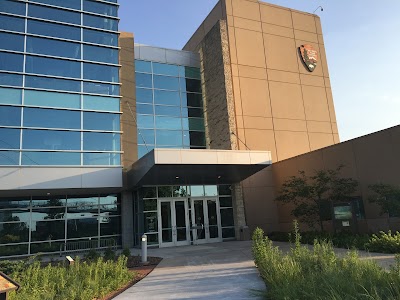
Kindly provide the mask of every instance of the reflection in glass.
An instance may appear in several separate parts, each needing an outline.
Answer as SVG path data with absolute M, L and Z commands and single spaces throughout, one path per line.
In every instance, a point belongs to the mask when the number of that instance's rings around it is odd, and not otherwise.
M 109 166 L 120 165 L 121 163 L 120 156 L 122 155 L 119 153 L 83 153 L 83 165 L 90 165 Z
M 2 42 L 0 46 L 0 49 L 10 50 L 19 51 L 24 51 L 24 37 L 23 35 L 15 34 L 0 32 L 0 39 Z
M 0 246 L 0 256 L 20 255 L 27 254 L 28 254 L 28 244 L 19 244 L 21 245 L 16 245 Z
M 202 186 L 190 186 L 190 193 L 191 191 L 190 195 L 193 197 L 202 196 L 204 196 L 204 187 Z
M 193 203 L 194 203 L 194 207 L 193 208 L 195 213 L 195 217 L 194 222 L 196 226 L 204 226 L 204 215 L 203 200 L 194 200 Z M 204 229 L 197 229 L 197 239 L 205 239 L 205 233 Z
M 67 223 L 67 237 L 68 239 L 73 238 L 86 237 L 97 236 L 98 234 L 98 225 L 97 218 L 88 218 L 84 219 L 78 219 L 68 220 Z
M 26 72 L 36 74 L 51 75 L 64 77 L 81 78 L 81 63 L 77 62 L 58 59 L 30 56 L 26 55 Z
M 141 198 L 153 198 L 157 197 L 156 194 L 156 187 L 144 187 L 140 189 L 140 192 Z
M 151 66 L 151 62 L 147 61 L 135 60 L 135 68 L 136 72 L 138 72 L 151 73 L 152 71 Z
M 94 27 L 96 28 L 110 30 L 117 31 L 118 29 L 118 21 L 115 19 L 108 18 L 104 17 L 100 17 L 86 14 L 83 14 L 83 25 L 90 27 Z
M 54 109 L 32 108 L 25 107 L 24 110 L 24 126 L 29 127 L 54 128 L 77 129 L 81 129 L 81 113 L 78 111 L 58 110 Z
M 143 211 L 157 211 L 157 199 L 146 199 L 148 200 L 143 200 Z
M 49 90 L 72 91 L 76 92 L 80 92 L 81 90 L 81 84 L 79 81 L 62 79 L 53 78 L 36 76 L 30 76 L 26 75 L 25 78 L 25 86 L 27 87 L 44 89 Z
M 32 53 L 63 57 L 79 59 L 81 58 L 81 45 L 78 43 L 67 42 L 63 41 L 59 41 L 50 39 L 33 37 L 27 36 L 27 52 Z
M 105 113 L 89 112 L 84 112 L 83 115 L 83 129 L 90 130 L 94 130 L 115 131 L 119 131 L 120 129 L 120 115 L 118 114 Z
M 156 130 L 156 142 L 158 146 L 164 146 L 169 145 L 174 146 L 178 146 L 182 147 L 182 133 L 183 132 L 179 131 L 178 131 Z
M 0 12 L 12 13 L 13 14 L 25 15 L 25 4 L 20 2 L 12 1 L 0 1 Z
M 5 223 L 1 224 L 0 229 L 0 244 L 15 243 L 28 242 L 29 240 L 29 223 L 21 222 L 15 222 L 13 223 Z M 18 217 L 16 217 L 12 218 L 16 221 L 18 221 Z
M 51 107 L 64 108 L 74 108 L 79 109 L 81 105 L 80 102 L 80 95 L 76 94 L 63 93 L 43 91 L 25 90 L 24 95 L 24 105 L 39 106 Z
M 119 85 L 103 83 L 93 82 L 83 82 L 83 92 L 88 93 L 98 94 L 105 95 L 111 95 L 118 96 L 120 93 L 120 89 Z
M 85 132 L 83 134 L 83 150 L 108 151 L 120 151 L 120 134 L 112 133 Z
M 172 187 L 173 191 L 173 197 L 187 197 L 187 187 L 185 186 L 174 186 Z
M 144 213 L 144 232 L 156 232 L 158 231 L 157 212 L 146 212 L 148 213 Z
M 235 238 L 235 228 L 222 228 L 222 237 L 225 238 Z
M 67 23 L 78 24 L 78 26 L 81 22 L 81 18 L 80 13 L 73 12 L 60 9 L 58 9 L 42 6 L 37 5 L 29 4 L 28 9 L 28 16 L 44 19 L 52 20 Z
M 83 59 L 85 60 L 103 62 L 107 63 L 118 64 L 118 49 L 114 49 L 110 48 L 102 47 L 87 45 L 83 45 Z
M 231 195 L 231 186 L 229 185 L 219 185 L 218 187 L 219 195 Z
M 79 10 L 81 9 L 81 0 L 67 0 L 69 1 L 61 0 L 35 0 L 35 2 L 37 2 L 57 6 L 74 9 Z
M 21 72 L 23 71 L 23 55 L 19 54 L 10 53 L 0 52 L 0 70 L 10 71 Z
M 171 77 L 155 75 L 153 76 L 154 84 L 154 88 L 160 89 L 173 90 L 179 91 L 179 79 L 176 77 Z
M 220 203 L 220 207 L 230 207 L 234 206 L 232 204 L 232 197 L 220 197 L 219 199 Z
M 80 165 L 80 153 L 66 152 L 31 152 L 24 151 L 22 154 L 22 165 L 44 165 L 51 166 L 49 165 L 55 166 Z
M 73 40 L 80 41 L 81 39 L 81 28 L 77 27 L 70 26 L 52 23 L 50 27 L 48 22 L 39 21 L 35 20 L 31 20 L 27 19 L 27 29 L 28 33 L 36 34 L 46 36 L 52 37 L 56 37 Z
M 221 218 L 221 223 L 222 227 L 234 226 L 233 212 L 233 208 L 226 208 L 220 210 Z
M 7 166 L 15 165 L 19 165 L 19 155 L 20 153 L 16 151 L 0 151 L 0 165 Z
M 121 221 L 120 217 L 108 217 L 107 215 L 103 215 L 99 217 L 100 229 L 100 234 L 101 236 L 112 235 L 116 235 L 121 233 Z
M 0 103 L 5 104 L 21 104 L 22 95 L 22 91 L 21 89 L 9 88 L 1 88 L 0 86 Z
M 63 131 L 53 130 L 39 130 L 23 129 L 23 149 L 35 149 L 58 150 L 80 150 L 80 132 Z
M 119 81 L 119 67 L 103 65 L 101 65 L 90 63 L 83 63 L 83 78 L 85 79 L 102 81 L 118 83 Z
M 153 73 L 156 74 L 165 75 L 169 75 L 178 77 L 180 72 L 180 67 L 176 65 L 174 65 L 159 63 L 153 62 Z
M 116 17 L 117 15 L 117 6 L 99 2 L 97 1 L 93 1 L 83 0 L 83 10 L 86 11 L 93 12 L 99 14 Z
M 7 30 L 9 30 L 19 32 L 24 32 L 25 30 L 25 20 L 22 18 L 0 15 L 0 29 Z
M 147 89 L 137 88 L 136 91 L 136 99 L 138 103 L 148 103 L 152 104 L 153 102 L 153 94 L 151 89 Z
M 3 149 L 19 149 L 20 141 L 20 131 L 19 129 L 1 128 L 0 129 L 0 148 Z
M 0 126 L 20 126 L 21 116 L 21 109 L 20 107 L 8 106 L 1 106 L 0 104 Z
M 31 235 L 32 241 L 47 241 L 65 239 L 65 220 L 53 221 L 38 221 L 32 220 Z
M 136 73 L 135 80 L 136 78 L 136 86 L 139 87 L 144 87 L 151 88 L 152 86 L 152 77 L 150 74 Z
M 172 197 L 172 187 L 170 186 L 159 186 L 158 189 L 158 197 Z
M 83 39 L 84 41 L 96 44 L 100 44 L 114 46 L 118 46 L 118 34 L 101 31 L 94 30 L 90 29 L 83 29 Z M 81 30 L 78 27 L 79 31 Z
M 97 110 L 115 112 L 119 112 L 120 110 L 120 99 L 118 98 L 106 97 L 96 96 L 92 96 L 84 95 L 83 98 L 83 107 L 84 109 L 93 110 Z

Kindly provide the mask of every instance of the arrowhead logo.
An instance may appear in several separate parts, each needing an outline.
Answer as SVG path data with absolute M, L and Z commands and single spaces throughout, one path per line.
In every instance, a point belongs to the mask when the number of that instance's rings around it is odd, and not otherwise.
M 318 53 L 311 45 L 307 44 L 306 44 L 299 47 L 299 52 L 302 58 L 302 60 L 307 69 L 311 72 L 313 72 L 315 69 L 317 65 L 318 59 Z

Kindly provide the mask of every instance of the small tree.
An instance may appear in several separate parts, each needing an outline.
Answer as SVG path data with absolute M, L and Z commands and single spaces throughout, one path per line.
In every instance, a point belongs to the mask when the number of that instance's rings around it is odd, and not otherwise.
M 299 171 L 299 176 L 292 176 L 283 183 L 279 195 L 276 200 L 285 203 L 292 203 L 295 207 L 291 214 L 314 229 L 316 223 L 319 223 L 320 230 L 324 231 L 323 221 L 327 219 L 327 213 L 330 217 L 332 213 L 332 208 L 334 204 L 342 201 L 346 201 L 350 199 L 352 194 L 355 192 L 358 185 L 357 181 L 351 178 L 340 178 L 339 173 L 343 167 L 342 165 L 333 170 L 317 170 L 313 176 L 307 176 L 304 171 Z
M 380 183 L 378 184 L 373 184 L 368 186 L 370 190 L 375 193 L 369 198 L 369 202 L 374 203 L 380 206 L 381 211 L 381 215 L 385 213 L 390 213 L 391 216 L 400 216 L 400 187 L 395 186 L 387 184 Z

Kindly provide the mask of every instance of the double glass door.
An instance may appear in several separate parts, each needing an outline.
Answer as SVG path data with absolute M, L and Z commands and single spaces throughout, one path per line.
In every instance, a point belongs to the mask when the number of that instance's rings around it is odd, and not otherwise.
M 222 236 L 219 209 L 219 204 L 216 197 L 207 199 L 191 199 L 192 227 L 196 229 L 193 230 L 193 240 L 194 244 L 210 243 L 222 241 Z

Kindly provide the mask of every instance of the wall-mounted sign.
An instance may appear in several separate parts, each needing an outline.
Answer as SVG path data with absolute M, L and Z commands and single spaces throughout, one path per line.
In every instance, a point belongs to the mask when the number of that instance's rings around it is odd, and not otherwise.
M 303 62 L 309 71 L 312 72 L 314 71 L 317 65 L 318 59 L 318 53 L 311 45 L 307 44 L 306 44 L 299 47 L 299 51 L 302 58 Z

